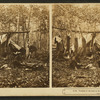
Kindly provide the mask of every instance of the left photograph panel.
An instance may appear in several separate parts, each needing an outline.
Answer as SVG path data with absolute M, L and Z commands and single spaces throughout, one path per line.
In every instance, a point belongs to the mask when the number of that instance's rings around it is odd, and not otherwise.
M 49 87 L 49 7 L 48 5 L 38 4 L 11 4 L 13 5 L 8 4 L 0 5 L 0 88 L 31 88 L 38 87 L 36 88 L 45 87 Z

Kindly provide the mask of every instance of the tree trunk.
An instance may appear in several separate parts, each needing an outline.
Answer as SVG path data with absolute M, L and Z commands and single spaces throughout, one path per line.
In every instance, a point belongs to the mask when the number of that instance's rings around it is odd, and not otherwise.
M 25 34 L 23 34 L 23 43 L 25 49 Z
M 41 31 L 40 33 L 40 51 L 41 49 Z
M 28 57 L 29 53 L 29 33 L 27 33 L 26 36 L 26 59 Z
M 47 48 L 46 46 L 48 52 L 49 47 L 49 42 L 50 38 L 49 40 L 49 34 L 47 32 L 47 37 L 45 34 L 45 38 L 48 38 L 46 39 L 47 41 Z
M 17 25 L 17 31 L 19 32 L 20 29 L 18 28 L 20 28 L 19 23 L 19 12 L 18 14 Z M 18 33 L 17 44 L 19 44 L 19 35 Z
M 74 49 L 75 47 L 75 54 L 77 54 L 78 48 L 78 40 L 79 39 L 75 38 L 75 42 L 74 47 L 75 45 Z
M 26 35 L 26 59 L 29 55 L 29 31 Z M 28 30 L 30 30 L 30 23 L 31 11 L 31 7 L 30 9 L 29 17 L 28 26 Z
M 70 50 L 70 36 L 67 36 L 67 45 L 66 43 L 68 54 Z

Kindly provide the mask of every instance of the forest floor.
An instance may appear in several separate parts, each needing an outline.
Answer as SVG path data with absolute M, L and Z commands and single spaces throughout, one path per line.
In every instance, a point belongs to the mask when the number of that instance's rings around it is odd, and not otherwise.
M 49 60 L 47 56 L 48 54 L 47 52 L 45 53 L 38 54 L 38 57 L 36 58 L 32 58 L 26 61 L 26 60 L 23 62 L 27 64 L 24 66 L 16 67 L 12 67 L 8 65 L 10 64 L 7 64 L 7 61 L 3 59 L 0 59 L 0 88 L 8 87 L 6 88 L 13 87 L 11 88 L 16 87 L 21 88 L 21 87 L 25 88 L 38 87 L 49 87 L 49 64 L 48 60 Z M 31 66 L 29 66 L 30 63 Z M 27 65 L 28 64 L 28 67 Z
M 93 59 L 90 59 L 86 57 L 87 58 L 81 58 L 80 61 L 81 59 L 80 63 L 82 64 L 83 62 L 83 65 L 76 69 L 69 67 L 69 63 L 70 61 L 68 60 L 58 58 L 60 59 L 53 59 L 53 66 L 52 64 L 53 68 L 53 87 L 100 87 L 100 67 L 99 69 L 98 64 L 94 63 Z M 85 66 L 91 66 L 91 68 L 87 67 Z

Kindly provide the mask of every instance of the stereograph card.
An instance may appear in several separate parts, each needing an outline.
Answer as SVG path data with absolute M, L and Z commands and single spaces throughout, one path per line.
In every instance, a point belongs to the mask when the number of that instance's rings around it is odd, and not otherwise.
M 54 3 L 56 4 L 50 3 L 10 3 L 4 4 L 3 2 L 0 6 L 0 96 L 100 96 L 100 82 L 99 78 L 100 72 L 100 4 L 94 3 Z

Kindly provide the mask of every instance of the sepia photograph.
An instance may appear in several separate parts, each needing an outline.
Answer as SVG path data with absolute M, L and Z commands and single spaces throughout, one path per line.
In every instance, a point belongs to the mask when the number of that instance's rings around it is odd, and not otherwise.
M 56 4 L 50 3 L 10 3 L 2 3 L 0 6 L 0 96 L 100 96 L 100 4 L 95 3 L 89 4 L 91 3 L 54 3 Z
M 53 87 L 100 87 L 100 4 L 79 4 L 75 3 L 77 4 L 53 4 L 52 7 L 52 32 L 52 77 L 52 81 Z
M 45 87 L 49 87 L 49 7 L 48 5 L 38 4 L 1 4 L 0 7 L 0 88 L 24 88 Z

